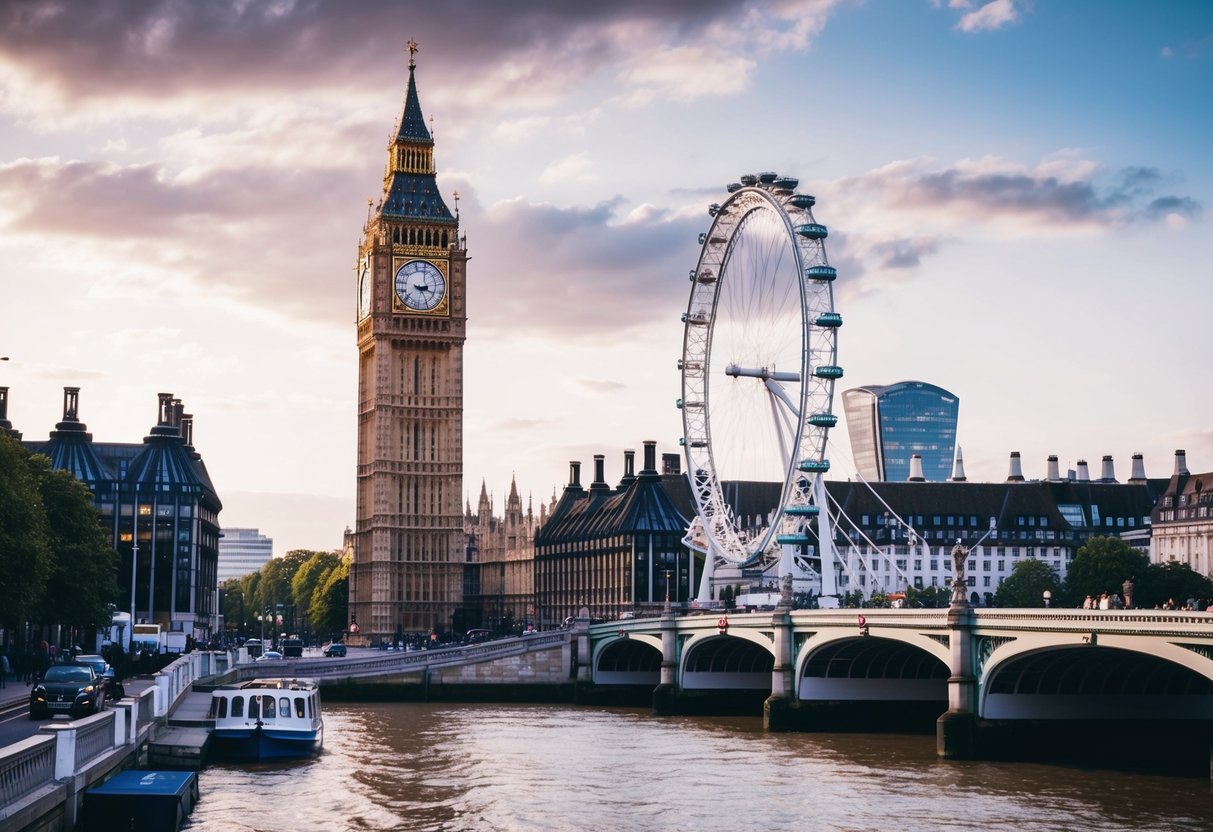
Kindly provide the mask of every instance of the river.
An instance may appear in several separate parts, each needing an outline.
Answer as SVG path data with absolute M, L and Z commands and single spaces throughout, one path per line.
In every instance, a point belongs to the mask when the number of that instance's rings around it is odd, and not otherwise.
M 920 832 L 1115 830 L 1213 830 L 1213 800 L 1208 779 L 1018 763 L 946 762 L 936 759 L 933 736 L 765 733 L 758 718 L 658 718 L 643 710 L 581 708 L 562 706 L 410 703 L 356 704 L 326 704 L 325 750 L 312 761 L 258 766 L 212 765 L 200 774 L 201 799 L 185 829 L 217 832 L 323 830 L 552 830 L 647 830 L 812 830 Z

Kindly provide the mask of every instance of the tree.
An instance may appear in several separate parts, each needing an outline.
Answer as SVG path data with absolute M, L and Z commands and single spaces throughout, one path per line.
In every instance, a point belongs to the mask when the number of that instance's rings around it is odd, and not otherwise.
M 1044 561 L 1029 559 L 1015 564 L 1010 575 L 1004 579 L 995 594 L 995 605 L 1001 607 L 1040 607 L 1044 605 L 1043 595 L 1046 591 L 1060 600 L 1061 581 L 1056 571 Z
M 100 517 L 88 488 L 66 471 L 51 469 L 47 459 L 40 455 L 32 457 L 30 464 L 36 470 L 47 520 L 47 540 L 53 556 L 53 564 L 37 617 L 46 622 L 54 621 L 89 632 L 111 622 L 113 605 L 119 600 L 116 576 L 119 564 L 117 552 L 107 545 L 100 524 Z
M 321 580 L 340 562 L 340 554 L 336 552 L 326 552 L 316 551 L 299 567 L 291 581 L 291 590 L 293 602 L 301 614 L 309 617 L 314 593 Z M 311 621 L 313 629 L 316 623 Z
M 1127 578 L 1146 575 L 1149 565 L 1149 558 L 1117 537 L 1092 537 L 1079 549 L 1069 567 L 1065 587 L 1066 603 L 1075 606 L 1080 604 L 1087 594 L 1097 599 L 1101 593 L 1120 593 L 1123 583 Z
M 947 587 L 935 586 L 920 588 L 910 586 L 906 587 L 906 606 L 914 608 L 941 608 L 948 607 L 950 603 L 951 592 Z
M 348 622 L 348 588 L 349 562 L 343 558 L 322 579 L 313 595 L 312 607 L 309 611 L 310 618 L 317 632 L 337 634 L 345 630 Z
M 1183 605 L 1190 599 L 1213 599 L 1213 581 L 1191 569 L 1188 564 L 1175 561 L 1169 561 L 1162 564 L 1152 564 L 1136 584 L 1134 606 L 1147 608 L 1173 601 L 1179 605 Z
M 0 624 L 15 629 L 31 616 L 45 593 L 47 580 L 53 565 L 53 555 L 47 537 L 47 525 L 35 469 L 31 469 L 29 452 L 5 432 L 0 429 Z

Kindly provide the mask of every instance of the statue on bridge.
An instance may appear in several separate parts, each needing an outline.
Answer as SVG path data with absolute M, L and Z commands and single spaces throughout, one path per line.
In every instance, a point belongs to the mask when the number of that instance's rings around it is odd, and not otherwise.
M 967 586 L 965 572 L 966 562 L 970 551 L 958 540 L 951 553 L 953 564 L 953 572 L 952 593 L 950 601 L 952 607 L 963 606 L 967 605 Z

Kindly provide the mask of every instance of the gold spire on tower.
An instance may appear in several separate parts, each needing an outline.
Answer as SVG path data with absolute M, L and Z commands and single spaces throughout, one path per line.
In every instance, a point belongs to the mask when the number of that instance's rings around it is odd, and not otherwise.
M 415 68 L 415 53 L 419 50 L 419 44 L 411 38 L 407 41 L 407 47 L 410 55 L 409 66 L 410 69 Z

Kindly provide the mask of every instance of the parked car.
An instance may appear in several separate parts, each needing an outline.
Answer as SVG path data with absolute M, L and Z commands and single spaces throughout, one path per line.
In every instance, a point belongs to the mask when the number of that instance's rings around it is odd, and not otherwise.
M 42 680 L 31 689 L 29 718 L 37 719 L 60 713 L 66 713 L 76 717 L 99 712 L 104 707 L 106 685 L 91 666 L 83 664 L 52 665 L 46 672 Z
M 257 662 L 281 660 L 284 658 L 282 654 L 275 650 L 267 650 L 254 660 Z
M 102 679 L 106 687 L 106 700 L 114 700 L 124 698 L 125 694 L 124 686 L 117 680 L 115 670 L 103 656 L 95 654 L 82 654 L 77 656 L 75 663 L 92 666 L 94 670 Z
M 347 646 L 343 643 L 337 641 L 326 646 L 323 651 L 323 655 L 326 657 L 347 657 Z

